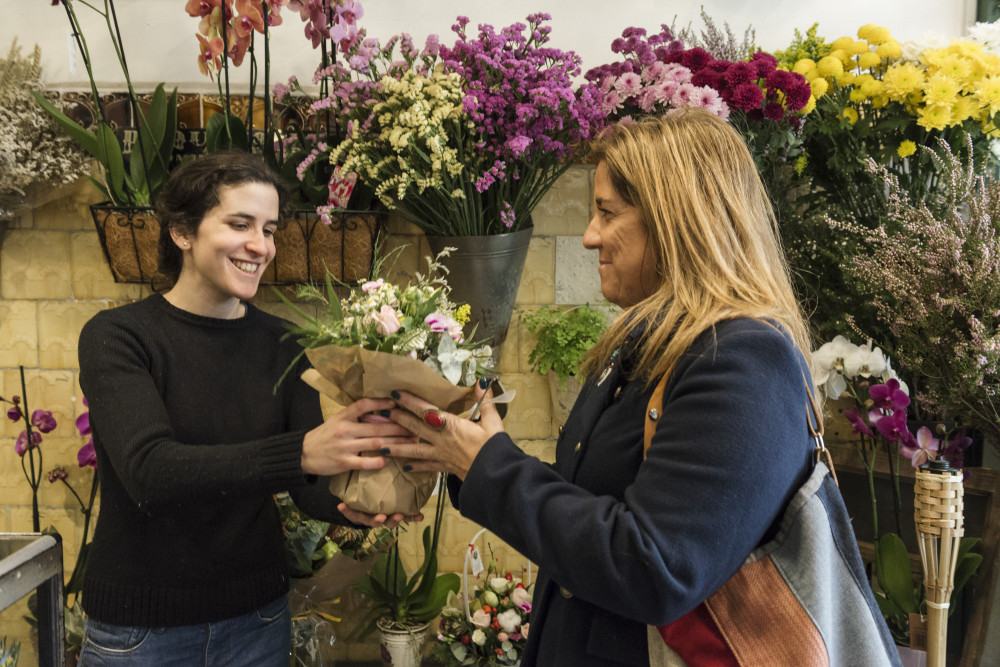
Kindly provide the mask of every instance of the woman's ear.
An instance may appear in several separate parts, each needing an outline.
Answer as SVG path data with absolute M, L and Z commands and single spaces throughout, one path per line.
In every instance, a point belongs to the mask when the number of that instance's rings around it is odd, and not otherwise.
M 175 227 L 170 227 L 170 234 L 173 241 L 182 252 L 190 247 L 189 235 L 182 232 Z

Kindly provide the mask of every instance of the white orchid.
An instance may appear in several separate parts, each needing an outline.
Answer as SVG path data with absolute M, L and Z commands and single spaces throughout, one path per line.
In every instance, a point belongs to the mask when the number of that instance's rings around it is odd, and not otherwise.
M 847 388 L 846 378 L 844 376 L 844 368 L 846 358 L 856 353 L 858 347 L 842 336 L 838 335 L 830 342 L 824 344 L 812 354 L 812 371 L 814 382 L 817 387 L 824 387 L 826 396 L 831 399 L 837 399 Z
M 849 378 L 859 376 L 867 378 L 876 375 L 881 375 L 886 369 L 886 358 L 881 349 L 872 345 L 870 338 L 865 345 L 857 346 L 853 353 L 845 357 L 843 371 L 844 375 Z

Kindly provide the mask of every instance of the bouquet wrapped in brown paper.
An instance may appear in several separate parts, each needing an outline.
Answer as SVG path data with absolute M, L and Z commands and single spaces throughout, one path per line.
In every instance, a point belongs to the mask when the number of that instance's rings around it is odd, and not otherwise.
M 490 374 L 491 348 L 466 342 L 463 327 L 470 310 L 467 305 L 458 307 L 449 300 L 450 289 L 443 277 L 428 277 L 418 273 L 414 284 L 401 287 L 380 279 L 362 284 L 341 300 L 328 280 L 325 293 L 314 286 L 301 286 L 297 296 L 324 304 L 326 313 L 315 319 L 286 301 L 306 324 L 292 329 L 304 346 L 314 368 L 303 374 L 303 380 L 338 404 L 346 406 L 361 398 L 386 398 L 394 390 L 406 390 L 449 412 L 460 414 L 473 406 L 475 400 L 472 387 L 480 376 Z M 420 512 L 434 490 L 437 473 L 403 471 L 406 461 L 394 458 L 382 469 L 349 471 L 333 477 L 329 490 L 353 509 L 369 513 L 402 513 L 409 516 Z M 428 260 L 430 276 L 442 269 L 436 260 Z

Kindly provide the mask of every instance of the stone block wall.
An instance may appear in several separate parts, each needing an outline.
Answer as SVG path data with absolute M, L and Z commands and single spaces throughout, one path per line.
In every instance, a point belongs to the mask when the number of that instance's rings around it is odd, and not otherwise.
M 78 467 L 75 453 L 86 440 L 78 435 L 73 422 L 85 410 L 78 382 L 77 339 L 83 324 L 98 311 L 148 296 L 148 287 L 115 283 L 103 255 L 88 206 L 99 201 L 95 188 L 82 180 L 42 207 L 22 213 L 0 237 L 0 396 L 22 395 L 18 367 L 24 365 L 29 408 L 51 410 L 59 425 L 42 443 L 43 474 L 60 465 L 70 472 L 69 480 L 85 499 L 93 474 Z M 504 387 L 518 391 L 504 426 L 525 451 L 549 461 L 553 458 L 558 424 L 553 423 L 547 379 L 531 371 L 527 361 L 535 338 L 521 326 L 518 315 L 548 304 L 601 303 L 596 253 L 582 249 L 581 237 L 591 214 L 593 167 L 574 166 L 559 180 L 534 211 L 535 226 L 500 367 Z M 5 419 L 0 427 L 0 532 L 31 532 L 31 494 L 13 445 L 21 427 Z M 64 537 L 64 566 L 68 575 L 75 563 L 82 529 L 82 516 L 68 488 L 43 481 L 40 491 L 41 525 L 56 527 Z M 388 247 L 405 245 L 390 278 L 402 281 L 426 267 L 427 243 L 417 228 L 399 219 L 390 219 Z M 440 569 L 460 573 L 467 544 L 479 528 L 449 507 L 443 519 Z M 0 613 L 0 636 L 27 640 L 26 606 L 23 601 Z M 501 566 L 516 573 L 528 568 L 525 558 L 489 534 L 486 538 Z M 411 565 L 419 559 L 421 526 L 415 526 L 402 536 L 404 559 Z M 269 288 L 261 288 L 255 303 L 268 311 L 286 317 L 290 315 Z M 340 657 L 367 659 L 373 657 L 371 644 L 338 647 Z M 34 660 L 30 642 L 25 641 L 24 665 Z M 432 502 L 424 514 L 433 515 Z

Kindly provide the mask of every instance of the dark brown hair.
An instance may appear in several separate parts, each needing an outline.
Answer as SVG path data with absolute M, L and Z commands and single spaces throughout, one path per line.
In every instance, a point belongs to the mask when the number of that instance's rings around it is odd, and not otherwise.
M 184 256 L 171 237 L 171 228 L 188 235 L 195 235 L 200 224 L 208 212 L 218 205 L 220 188 L 252 183 L 272 185 L 278 193 L 280 214 L 284 216 L 290 206 L 290 194 L 283 180 L 260 157 L 237 151 L 224 151 L 205 155 L 184 163 L 173 171 L 155 203 L 160 226 L 158 245 L 158 274 L 154 282 L 154 289 L 161 291 L 171 288 L 179 278 Z

